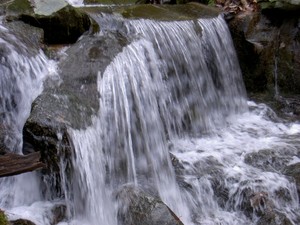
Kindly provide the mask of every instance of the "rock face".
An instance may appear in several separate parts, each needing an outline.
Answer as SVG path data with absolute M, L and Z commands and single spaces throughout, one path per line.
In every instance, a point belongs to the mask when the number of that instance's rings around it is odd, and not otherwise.
M 150 195 L 138 188 L 133 186 L 124 186 L 116 195 L 119 204 L 118 219 L 120 224 L 125 225 L 134 225 L 138 224 L 149 225 L 184 225 L 177 216 L 158 198 Z
M 242 14 L 229 21 L 229 25 L 237 52 L 244 77 L 245 82 L 248 92 L 267 92 L 271 94 L 299 94 L 300 90 L 300 29 L 298 12 L 287 12 L 272 10 L 268 11 Z

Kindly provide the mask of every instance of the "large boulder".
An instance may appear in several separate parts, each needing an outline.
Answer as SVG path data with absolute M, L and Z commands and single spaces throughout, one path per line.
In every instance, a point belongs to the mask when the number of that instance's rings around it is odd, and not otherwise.
M 139 188 L 131 185 L 127 185 L 122 187 L 121 189 L 116 195 L 119 207 L 118 214 L 118 219 L 120 224 L 125 225 L 134 225 L 138 224 L 149 225 L 184 225 L 180 220 L 169 207 L 162 202 L 158 197 L 155 197 L 145 192 Z
M 70 155 L 72 152 L 72 144 L 67 131 L 70 128 L 76 129 L 85 128 L 91 124 L 92 120 L 92 116 L 97 114 L 99 109 L 99 96 L 97 88 L 97 77 L 99 72 L 102 73 L 115 56 L 122 51 L 122 48 L 128 43 L 126 39 L 120 35 L 114 33 L 101 36 L 86 36 L 71 47 L 65 53 L 69 57 L 62 57 L 59 64 L 60 78 L 50 77 L 44 84 L 44 92 L 32 103 L 32 110 L 23 130 L 23 135 L 24 143 L 40 150 L 42 161 L 46 163 L 47 167 L 44 171 L 45 176 L 52 175 L 47 178 L 56 180 L 52 182 L 56 187 L 51 189 L 60 195 L 60 166 L 62 161 L 66 161 L 66 171 L 69 176 L 71 172 Z M 44 187 L 48 189 L 52 187 Z

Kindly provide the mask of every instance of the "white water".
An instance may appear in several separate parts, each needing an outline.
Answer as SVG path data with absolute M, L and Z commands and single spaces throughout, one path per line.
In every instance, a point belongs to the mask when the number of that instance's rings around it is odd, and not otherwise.
M 72 181 L 73 193 L 65 193 L 70 219 L 63 224 L 94 224 L 117 225 L 117 205 L 112 194 L 124 184 L 131 183 L 158 193 L 165 203 L 173 209 L 186 225 L 197 224 L 255 224 L 255 219 L 246 218 L 240 210 L 244 190 L 249 187 L 254 191 L 267 191 L 277 208 L 293 219 L 299 214 L 299 207 L 295 184 L 290 182 L 277 171 L 267 171 L 248 165 L 244 161 L 247 154 L 271 148 L 279 156 L 287 156 L 288 163 L 299 162 L 298 154 L 300 130 L 300 124 L 286 124 L 282 122 L 274 122 L 272 112 L 265 106 L 247 102 L 238 64 L 227 28 L 222 18 L 195 21 L 169 22 L 156 22 L 145 20 L 124 22 L 125 32 L 135 40 L 123 49 L 114 59 L 102 74 L 98 74 L 98 90 L 100 94 L 100 113 L 93 118 L 93 125 L 84 130 L 68 129 L 74 145 L 73 165 L 75 169 Z M 1 180 L 1 187 L 8 187 L 0 190 L 0 207 L 6 209 L 11 219 L 21 217 L 29 219 L 39 225 L 46 225 L 51 223 L 51 208 L 58 202 L 46 202 L 39 191 L 39 182 L 33 174 L 27 174 L 8 180 Z M 168 151 L 170 150 L 184 166 L 184 171 L 181 177 L 190 188 L 185 189 L 178 186 Z M 217 179 L 229 190 L 227 203 L 223 206 L 219 205 L 214 192 L 212 179 L 221 174 Z M 42 70 L 38 83 L 29 81 L 29 85 L 41 87 L 41 82 L 49 71 L 47 59 L 41 54 L 36 57 L 44 58 L 44 64 L 37 63 Z M 14 63 L 24 62 L 33 72 L 31 58 L 22 60 L 22 54 L 9 50 L 16 55 Z M 28 115 L 33 96 L 24 91 L 21 96 L 29 100 L 23 110 Z M 275 194 L 281 188 L 285 189 L 291 200 L 287 201 Z M 25 123 L 26 115 L 20 117 L 20 126 Z M 7 31 L 2 27 L 5 36 Z M 2 95 L 12 92 L 9 90 Z
M 267 191 L 273 200 L 277 208 L 291 218 L 298 215 L 298 198 L 295 185 L 277 172 L 267 172 L 244 163 L 245 154 L 267 149 L 276 149 L 289 148 L 295 163 L 298 143 L 289 143 L 300 135 L 300 126 L 272 122 L 269 117 L 270 111 L 266 106 L 247 102 L 238 64 L 226 25 L 221 18 L 200 20 L 195 22 L 156 22 L 145 20 L 129 21 L 125 23 L 127 35 L 135 34 L 138 40 L 125 47 L 98 78 L 98 88 L 100 95 L 100 111 L 92 126 L 85 130 L 70 130 L 76 152 L 74 162 L 76 169 L 74 177 L 76 189 L 74 203 L 69 206 L 74 209 L 75 224 L 103 224 L 116 225 L 117 205 L 112 195 L 122 184 L 131 183 L 147 189 L 156 190 L 162 199 L 180 218 L 186 224 L 255 224 L 255 220 L 245 217 L 240 209 L 244 191 L 250 187 L 252 192 Z M 210 170 L 206 171 L 204 167 L 209 166 L 214 170 L 214 164 L 218 165 L 224 187 L 229 190 L 228 199 L 225 206 L 218 205 L 212 185 Z M 184 182 L 192 187 L 192 191 L 180 189 L 176 181 L 168 152 L 170 146 L 172 152 L 184 166 Z M 286 202 L 276 196 L 276 192 L 282 188 L 288 191 L 291 201 Z
M 0 97 L 0 109 L 1 129 L 5 129 L 4 135 L 0 137 L 8 150 L 22 154 L 22 130 L 26 120 L 29 115 L 31 108 L 31 104 L 36 97 L 41 93 L 44 81 L 47 76 L 56 74 L 56 64 L 52 61 L 48 60 L 42 51 L 32 54 L 30 50 L 12 33 L 0 24 Z M 7 178 L 0 178 L 0 208 L 5 209 L 10 219 L 16 219 L 20 217 L 31 219 L 38 224 L 48 224 L 43 217 L 42 214 L 36 215 L 37 212 L 41 212 L 44 204 L 40 204 L 37 202 L 43 200 L 39 186 L 40 181 L 35 173 L 30 173 Z

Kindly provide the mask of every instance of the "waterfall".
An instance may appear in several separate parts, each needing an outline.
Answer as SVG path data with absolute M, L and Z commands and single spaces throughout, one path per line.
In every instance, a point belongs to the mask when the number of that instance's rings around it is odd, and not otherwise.
M 228 29 L 222 17 L 183 21 L 125 20 L 117 16 L 102 14 L 95 18 L 101 27 L 100 36 L 108 32 L 117 32 L 127 38 L 127 44 L 111 61 L 104 70 L 99 69 L 97 80 L 97 88 L 99 95 L 99 111 L 92 118 L 92 123 L 86 128 L 76 129 L 69 126 L 67 130 L 72 147 L 72 172 L 65 175 L 63 159 L 60 159 L 63 199 L 58 199 L 66 204 L 68 214 L 60 224 L 77 225 L 117 225 L 120 205 L 115 196 L 126 185 L 137 187 L 159 197 L 180 219 L 186 225 L 236 225 L 245 224 L 255 225 L 259 220 L 258 213 L 249 206 L 253 196 L 258 195 L 270 199 L 270 207 L 296 224 L 299 220 L 299 198 L 295 183 L 282 173 L 281 167 L 299 162 L 300 130 L 300 123 L 290 123 L 280 120 L 270 108 L 263 104 L 257 104 L 247 100 L 241 73 Z M 41 92 L 43 79 L 55 72 L 55 64 L 39 51 L 29 54 L 30 50 L 7 29 L 0 25 L 0 71 L 3 75 L 0 79 L 1 89 L 0 114 L 4 125 L 17 135 L 5 137 L 5 144 L 13 151 L 20 153 L 22 144 L 21 130 L 29 114 L 32 101 Z M 52 210 L 57 200 L 48 201 L 40 187 L 40 177 L 35 172 L 0 180 L 0 208 L 5 209 L 10 219 L 23 218 L 28 219 L 39 225 L 53 225 Z
M 189 133 L 193 136 L 210 132 L 223 125 L 224 117 L 234 114 L 243 112 L 247 110 L 245 92 L 237 60 L 226 25 L 221 16 L 214 19 L 201 19 L 197 21 L 167 22 L 157 22 L 146 20 L 128 21 L 124 32 L 129 35 L 134 33 L 134 41 L 123 49 L 114 59 L 102 74 L 98 74 L 98 90 L 100 94 L 100 112 L 93 120 L 93 125 L 85 130 L 69 130 L 76 151 L 73 162 L 75 170 L 74 199 L 74 214 L 77 219 L 83 219 L 82 223 L 93 224 L 99 223 L 112 225 L 116 224 L 116 204 L 113 200 L 113 192 L 123 185 L 129 183 L 156 191 L 167 205 L 187 224 L 192 224 L 188 198 L 180 192 L 171 163 L 169 153 L 170 137 L 181 137 Z
M 0 114 L 1 123 L 0 140 L 1 144 L 5 145 L 5 150 L 22 154 L 22 148 L 23 144 L 22 137 L 22 130 L 26 120 L 29 115 L 31 108 L 31 104 L 36 97 L 41 93 L 43 86 L 43 82 L 48 75 L 54 75 L 56 70 L 56 64 L 52 61 L 48 60 L 46 56 L 41 51 L 26 47 L 22 40 L 5 27 L 0 24 Z M 0 208 L 5 209 L 12 213 L 22 208 L 24 213 L 25 209 L 20 206 L 28 206 L 37 201 L 42 200 L 41 191 L 39 187 L 39 180 L 35 173 L 30 173 L 7 178 L 0 178 Z

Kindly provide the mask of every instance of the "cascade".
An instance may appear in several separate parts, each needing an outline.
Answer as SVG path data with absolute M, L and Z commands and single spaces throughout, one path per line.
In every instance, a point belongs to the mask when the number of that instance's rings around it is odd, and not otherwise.
M 116 218 L 118 205 L 113 196 L 115 191 L 123 185 L 129 183 L 157 192 L 161 198 L 181 219 L 186 224 L 255 224 L 258 220 L 246 216 L 241 212 L 245 194 L 249 190 L 256 192 L 268 191 L 274 199 L 274 204 L 291 219 L 297 219 L 298 201 L 295 185 L 290 183 L 284 176 L 272 171 L 262 171 L 245 163 L 244 156 L 269 148 L 282 149 L 290 147 L 293 153 L 297 147 L 289 145 L 285 138 L 290 135 L 294 138 L 299 135 L 299 126 L 272 122 L 268 117 L 270 109 L 264 105 L 258 105 L 247 101 L 239 67 L 227 27 L 222 17 L 194 21 L 164 22 L 145 20 L 122 21 L 105 15 L 96 19 L 102 26 L 102 32 L 113 28 L 130 37 L 134 40 L 119 53 L 102 74 L 98 74 L 98 90 L 100 94 L 100 112 L 93 120 L 93 125 L 85 130 L 69 130 L 76 151 L 73 163 L 76 167 L 75 190 L 73 203 L 75 221 L 88 224 L 117 224 Z M 169 149 L 184 166 L 183 183 L 190 187 L 190 191 L 179 187 L 170 160 Z M 279 190 L 286 190 L 291 200 L 285 203 L 277 194 Z M 84 200 L 85 208 L 77 207 Z M 216 195 L 216 185 L 221 189 Z
M 118 225 L 118 203 L 115 199 L 116 192 L 129 184 L 151 192 L 158 196 L 178 215 L 185 225 L 212 224 L 232 225 L 249 224 L 256 224 L 259 218 L 255 214 L 247 215 L 242 212 L 247 210 L 246 197 L 252 193 L 267 193 L 272 200 L 272 206 L 296 224 L 299 219 L 299 199 L 295 184 L 277 170 L 278 163 L 292 164 L 300 161 L 297 156 L 299 147 L 300 125 L 284 122 L 274 116 L 274 112 L 265 105 L 248 101 L 237 59 L 228 29 L 222 17 L 189 21 L 178 21 L 124 20 L 120 18 L 103 14 L 96 18 L 101 25 L 100 36 L 107 31 L 115 29 L 131 41 L 114 58 L 103 72 L 98 72 L 97 87 L 99 94 L 99 112 L 93 116 L 91 125 L 83 129 L 67 128 L 74 148 L 72 160 L 74 170 L 71 178 L 62 176 L 72 187 L 64 190 L 64 196 L 68 211 L 68 218 L 59 224 Z M 17 38 L 0 25 L 0 47 L 7 53 L 1 57 L 1 99 L 1 114 L 4 123 L 14 127 L 20 136 L 16 143 L 12 142 L 12 151 L 21 151 L 21 130 L 30 111 L 30 105 L 35 97 L 41 92 L 42 82 L 55 66 L 40 52 L 34 56 L 28 55 L 19 46 Z M 35 224 L 47 225 L 52 223 L 48 213 L 54 203 L 47 201 L 39 189 L 39 176 L 32 173 L 0 180 L 1 187 L 7 187 L 0 190 L 0 208 L 6 208 L 12 219 L 15 215 L 32 220 Z M 269 154 L 273 157 L 284 158 L 275 163 L 259 158 L 258 154 Z M 181 167 L 175 168 L 172 164 L 170 153 L 176 158 Z M 34 87 L 36 93 L 27 91 Z
M 0 24 L 0 95 L 1 143 L 3 142 L 8 150 L 22 155 L 22 130 L 26 120 L 30 112 L 32 101 L 42 92 L 43 82 L 48 75 L 55 75 L 56 67 L 55 62 L 48 60 L 41 50 L 37 51 L 33 49 L 29 49 L 16 35 Z M 29 173 L 7 178 L 0 178 L 0 208 L 6 209 L 12 213 L 20 210 L 19 206 L 28 206 L 38 201 L 43 199 L 41 195 L 41 190 L 39 190 L 39 179 L 35 173 Z M 25 208 L 22 208 L 22 213 L 26 212 Z

